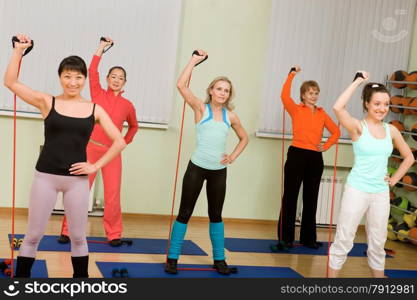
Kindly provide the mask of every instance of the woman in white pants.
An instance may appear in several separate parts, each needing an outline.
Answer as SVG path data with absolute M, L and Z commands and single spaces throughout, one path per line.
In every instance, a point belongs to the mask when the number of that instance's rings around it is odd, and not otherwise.
M 389 187 L 393 186 L 402 178 L 413 163 L 414 159 L 411 151 L 401 134 L 394 126 L 388 124 L 382 121 L 389 111 L 390 94 L 384 85 L 377 83 L 369 83 L 364 87 L 362 92 L 363 108 L 366 113 L 363 120 L 359 120 L 351 116 L 345 107 L 358 86 L 367 80 L 369 75 L 361 70 L 350 85 L 339 97 L 333 107 L 336 117 L 348 132 L 351 138 L 355 157 L 354 165 L 348 176 L 343 197 L 339 218 L 335 240 L 330 249 L 329 272 L 329 277 L 338 277 L 341 268 L 346 260 L 347 255 L 352 248 L 357 228 L 364 214 L 366 214 L 366 230 L 368 243 L 367 258 L 373 277 L 384 277 L 385 255 L 384 247 L 387 235 L 387 223 L 390 209 L 389 196 Z M 404 159 L 395 173 L 390 178 L 387 174 L 388 159 L 393 149 L 393 143 Z

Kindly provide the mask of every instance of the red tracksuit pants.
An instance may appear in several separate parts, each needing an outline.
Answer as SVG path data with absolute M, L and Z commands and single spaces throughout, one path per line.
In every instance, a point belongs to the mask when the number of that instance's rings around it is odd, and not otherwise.
M 107 240 L 120 239 L 122 234 L 122 218 L 120 201 L 121 179 L 121 174 L 122 164 L 121 155 L 118 155 L 111 161 L 101 169 L 104 189 L 104 210 L 103 223 Z M 99 146 L 89 141 L 87 148 L 87 158 L 90 163 L 94 163 L 102 157 L 108 149 L 107 147 Z M 67 235 L 69 236 L 66 219 L 64 216 L 61 234 Z M 96 176 L 96 173 L 89 175 L 89 181 L 90 189 Z

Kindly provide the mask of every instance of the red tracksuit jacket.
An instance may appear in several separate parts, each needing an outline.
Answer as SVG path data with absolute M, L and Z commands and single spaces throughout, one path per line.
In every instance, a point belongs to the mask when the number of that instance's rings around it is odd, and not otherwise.
M 124 138 L 126 143 L 129 144 L 132 140 L 138 130 L 138 125 L 135 108 L 130 101 L 121 96 L 122 92 L 115 96 L 113 91 L 110 89 L 105 90 L 101 87 L 99 78 L 98 67 L 101 57 L 94 55 L 89 68 L 89 72 L 90 94 L 93 102 L 99 104 L 109 115 L 113 122 L 120 131 L 122 131 L 124 121 L 128 121 L 128 130 Z M 107 146 L 111 146 L 112 142 L 110 138 L 106 134 L 100 125 L 96 124 L 91 135 L 91 139 Z

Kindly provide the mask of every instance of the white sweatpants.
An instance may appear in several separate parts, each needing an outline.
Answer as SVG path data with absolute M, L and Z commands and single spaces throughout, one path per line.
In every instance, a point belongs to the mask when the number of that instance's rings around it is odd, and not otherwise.
M 330 258 L 329 263 L 331 268 L 337 270 L 341 269 L 349 253 L 353 246 L 353 242 L 359 223 L 366 212 L 366 222 L 365 227 L 367 235 L 368 248 L 367 253 L 368 263 L 371 268 L 375 270 L 384 270 L 386 254 L 384 248 L 387 236 L 387 224 L 390 210 L 389 191 L 378 193 L 368 193 L 360 191 L 346 184 L 343 195 L 335 239 L 330 249 Z

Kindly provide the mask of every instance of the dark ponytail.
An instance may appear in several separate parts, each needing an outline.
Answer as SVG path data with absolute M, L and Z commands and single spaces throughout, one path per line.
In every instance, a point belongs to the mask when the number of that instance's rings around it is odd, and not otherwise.
M 371 100 L 373 94 L 376 93 L 386 93 L 390 98 L 390 93 L 386 87 L 385 85 L 378 83 L 369 83 L 365 85 L 362 91 L 363 108 L 366 113 L 367 110 L 366 103 L 369 103 Z

